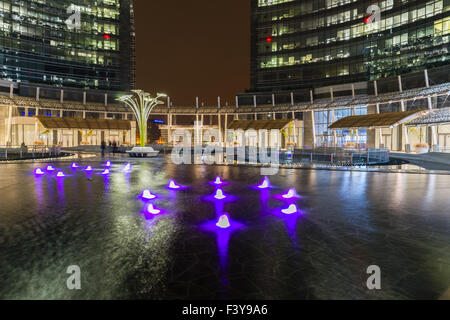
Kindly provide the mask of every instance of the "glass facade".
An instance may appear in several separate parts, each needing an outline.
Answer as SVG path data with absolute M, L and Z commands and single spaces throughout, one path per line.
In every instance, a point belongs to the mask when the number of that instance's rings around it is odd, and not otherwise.
M 358 144 L 363 148 L 367 143 L 367 130 L 339 130 L 331 131 L 327 128 L 335 122 L 346 117 L 351 116 L 367 115 L 367 107 L 360 107 L 356 108 L 343 108 L 331 110 L 314 111 L 314 117 L 316 140 L 316 146 L 320 146 L 329 147 L 334 146 L 343 147 L 347 144 L 351 143 Z
M 0 62 L 2 66 L 0 73 L 0 79 L 17 82 L 40 83 L 59 86 L 111 90 L 128 90 L 134 87 L 135 72 L 133 10 L 132 0 L 0 0 Z M 81 27 L 69 29 L 65 22 L 74 12 L 67 9 L 72 6 L 81 13 Z
M 351 82 L 374 80 L 447 64 L 449 59 L 450 17 L 450 0 L 415 1 L 411 0 L 385 0 L 377 2 L 361 0 L 252 0 L 252 90 L 256 91 L 305 88 Z M 369 21 L 368 7 L 375 4 L 380 10 L 379 19 Z

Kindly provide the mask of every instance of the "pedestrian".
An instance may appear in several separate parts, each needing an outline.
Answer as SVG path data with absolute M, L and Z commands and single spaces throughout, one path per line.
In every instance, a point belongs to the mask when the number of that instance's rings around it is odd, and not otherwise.
M 102 158 L 106 157 L 105 156 L 106 143 L 107 142 L 103 141 L 101 143 L 101 148 Z

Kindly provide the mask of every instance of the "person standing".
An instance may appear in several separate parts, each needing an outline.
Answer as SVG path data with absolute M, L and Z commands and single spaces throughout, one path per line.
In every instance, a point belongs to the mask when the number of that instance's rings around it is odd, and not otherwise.
M 106 143 L 107 142 L 103 141 L 102 140 L 101 145 L 102 158 L 106 157 L 105 156 Z

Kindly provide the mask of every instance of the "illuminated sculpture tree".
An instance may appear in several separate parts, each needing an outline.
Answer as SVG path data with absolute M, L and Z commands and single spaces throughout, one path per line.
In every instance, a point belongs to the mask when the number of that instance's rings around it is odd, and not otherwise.
M 139 127 L 140 137 L 140 146 L 145 148 L 147 137 L 147 122 L 151 112 L 153 108 L 160 104 L 164 104 L 165 103 L 158 99 L 166 97 L 168 96 L 159 92 L 156 97 L 152 97 L 149 93 L 145 92 L 142 90 L 132 90 L 133 94 L 131 95 L 124 95 L 117 99 L 117 100 L 122 102 L 132 109 Z

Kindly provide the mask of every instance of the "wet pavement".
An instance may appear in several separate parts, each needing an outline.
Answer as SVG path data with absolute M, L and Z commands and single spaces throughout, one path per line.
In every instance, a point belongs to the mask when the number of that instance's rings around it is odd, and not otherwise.
M 73 171 L 69 162 L 54 162 L 54 166 L 69 176 L 57 179 L 54 175 L 35 176 L 32 171 L 43 163 L 5 164 L 0 165 L 0 298 L 5 299 L 438 299 L 450 288 L 450 179 L 448 175 L 281 169 L 278 176 L 269 177 L 274 188 L 262 191 L 253 187 L 261 182 L 260 169 L 252 167 L 220 166 L 176 166 L 161 158 L 143 161 L 132 160 L 132 172 L 122 172 L 126 159 L 113 158 L 110 176 L 101 175 L 103 162 L 97 158 L 79 160 L 81 165 L 91 165 L 97 170 L 89 174 L 80 169 Z M 367 268 L 370 264 L 380 266 L 382 274 L 382 290 L 372 291 L 366 288 Z M 81 267 L 82 290 L 72 292 L 66 288 L 67 268 L 70 264 Z M 294 186 L 301 197 L 294 201 L 300 210 L 298 214 L 287 215 L 280 212 L 292 203 L 278 196 Z M 163 213 L 155 216 L 146 213 L 146 203 L 137 197 L 146 187 L 159 197 L 151 203 Z M 216 187 L 209 182 L 219 175 L 227 182 L 223 189 L 228 198 L 219 202 L 212 197 Z M 223 212 L 229 213 L 232 228 L 223 230 L 214 225 Z M 167 190 L 166 185 L 171 178 L 186 188 L 176 191 Z

